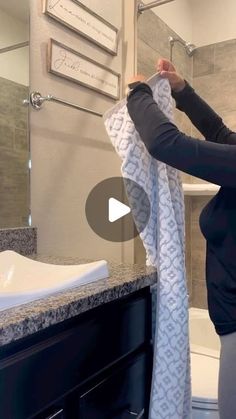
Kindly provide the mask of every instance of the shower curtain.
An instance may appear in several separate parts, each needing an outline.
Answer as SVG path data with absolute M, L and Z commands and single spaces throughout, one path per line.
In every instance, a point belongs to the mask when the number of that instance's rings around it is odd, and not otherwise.
M 153 319 L 155 333 L 152 384 L 150 399 L 149 419 L 191 419 L 191 411 L 190 359 L 188 329 L 188 300 L 186 283 L 185 260 L 184 213 L 184 200 L 180 175 L 176 169 L 156 160 L 149 155 L 134 126 L 129 116 L 126 105 L 126 98 L 104 114 L 104 121 L 106 129 L 111 141 L 122 161 L 121 170 L 123 176 L 137 182 L 145 191 L 149 198 L 151 206 L 151 212 L 148 224 L 140 235 L 146 250 L 146 261 L 148 265 L 152 265 L 157 268 L 158 280 L 153 289 L 153 295 L 155 303 L 155 311 Z M 155 74 L 148 82 L 153 91 L 153 96 L 160 108 L 171 121 L 173 121 L 173 106 L 169 81 Z M 129 200 L 129 191 L 126 192 Z M 132 198 L 130 204 L 132 210 Z

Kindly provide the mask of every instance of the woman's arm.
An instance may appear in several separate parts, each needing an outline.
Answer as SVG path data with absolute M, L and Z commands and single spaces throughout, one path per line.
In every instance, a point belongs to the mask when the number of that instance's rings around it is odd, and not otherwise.
M 127 101 L 127 106 L 129 114 L 134 123 L 135 127 L 139 133 L 149 152 L 153 157 L 175 168 L 192 175 L 225 187 L 236 187 L 236 146 L 225 144 L 216 144 L 211 142 L 207 142 L 187 136 L 183 133 L 172 123 L 168 119 L 158 107 L 152 96 L 152 92 L 149 86 L 144 83 L 140 83 L 130 94 Z
M 222 120 L 213 110 L 195 91 L 188 83 L 185 79 L 185 85 L 184 89 L 179 92 L 172 91 L 172 95 L 176 102 L 176 107 L 187 115 L 195 127 L 202 133 L 206 140 L 223 144 L 229 144 L 236 145 L 236 133 L 231 131 L 230 129 L 226 127 Z

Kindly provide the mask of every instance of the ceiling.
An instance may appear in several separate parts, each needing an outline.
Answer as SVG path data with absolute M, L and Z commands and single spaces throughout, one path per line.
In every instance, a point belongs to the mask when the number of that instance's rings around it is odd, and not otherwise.
M 24 22 L 28 22 L 29 18 L 29 1 L 31 0 L 0 0 L 0 9 L 2 10 L 8 14 Z

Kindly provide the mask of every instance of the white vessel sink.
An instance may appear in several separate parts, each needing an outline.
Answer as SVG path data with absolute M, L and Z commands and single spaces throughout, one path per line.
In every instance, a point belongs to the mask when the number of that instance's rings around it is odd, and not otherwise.
M 0 253 L 0 310 L 6 309 L 39 299 L 60 291 L 87 284 L 102 279 L 107 278 L 109 274 L 107 262 L 104 260 L 78 265 L 53 265 L 32 260 L 13 251 L 4 251 Z

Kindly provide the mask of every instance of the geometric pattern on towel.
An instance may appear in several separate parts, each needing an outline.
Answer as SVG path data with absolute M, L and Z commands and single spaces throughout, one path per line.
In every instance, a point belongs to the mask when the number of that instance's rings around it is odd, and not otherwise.
M 155 292 L 156 300 L 154 351 L 151 394 L 150 398 L 149 419 L 191 419 L 191 395 L 190 362 L 188 316 L 188 299 L 186 282 L 185 253 L 184 199 L 181 180 L 179 171 L 153 158 L 148 152 L 140 138 L 128 113 L 125 99 L 104 114 L 105 127 L 111 141 L 122 161 L 121 172 L 124 177 L 135 181 L 144 189 L 149 198 L 151 206 L 151 212 L 148 224 L 140 234 L 146 251 L 146 264 L 157 267 L 158 281 Z M 173 122 L 173 103 L 170 86 L 168 80 L 160 78 L 157 74 L 147 81 L 153 92 L 153 98 L 169 120 Z M 126 191 L 132 209 L 132 190 Z

